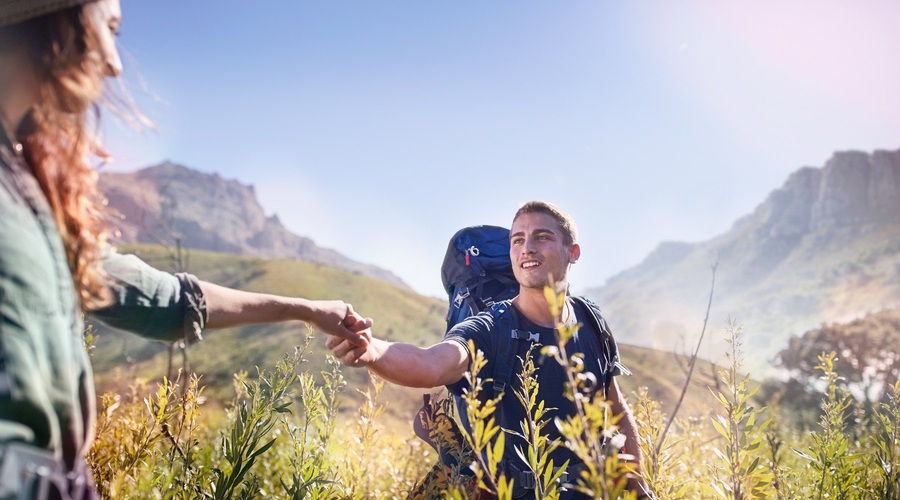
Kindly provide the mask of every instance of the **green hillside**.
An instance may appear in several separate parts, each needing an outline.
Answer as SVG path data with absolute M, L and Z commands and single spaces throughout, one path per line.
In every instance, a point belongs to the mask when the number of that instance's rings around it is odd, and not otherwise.
M 191 250 L 188 262 L 188 270 L 202 279 L 238 289 L 317 299 L 343 299 L 353 304 L 356 310 L 375 319 L 375 334 L 387 339 L 408 341 L 420 344 L 440 338 L 444 330 L 443 301 L 422 296 L 371 277 L 306 262 L 283 260 L 270 260 Z M 254 325 L 205 332 L 204 341 L 189 347 L 190 366 L 203 376 L 202 381 L 207 387 L 205 394 L 214 401 L 226 401 L 231 395 L 233 374 L 244 369 L 254 375 L 256 367 L 269 368 L 286 352 L 301 344 L 309 331 L 303 322 L 292 322 L 272 325 Z M 167 346 L 96 325 L 98 339 L 92 356 L 99 390 L 115 388 L 118 384 L 139 378 L 158 379 L 165 373 L 168 354 Z M 142 245 L 124 248 L 160 269 L 171 270 L 171 260 L 163 247 Z M 305 366 L 317 373 L 328 369 L 323 335 L 313 340 L 314 349 Z M 350 387 L 365 387 L 367 376 L 366 371 L 344 369 Z M 384 399 L 409 401 L 414 397 L 406 390 L 388 387 Z M 118 367 L 124 367 L 126 375 L 119 373 Z M 399 409 L 389 408 L 388 413 Z
M 371 277 L 311 263 L 286 260 L 270 260 L 191 250 L 188 262 L 188 270 L 202 279 L 239 289 L 318 299 L 345 299 L 361 314 L 373 317 L 375 334 L 383 338 L 427 345 L 441 339 L 444 329 L 445 301 L 426 297 Z M 202 375 L 202 381 L 207 387 L 204 394 L 213 402 L 227 401 L 231 397 L 233 374 L 243 370 L 255 375 L 255 367 L 269 368 L 286 352 L 303 343 L 308 330 L 305 324 L 296 322 L 206 331 L 204 341 L 188 348 L 191 368 Z M 93 361 L 99 391 L 118 390 L 138 378 L 157 380 L 165 373 L 168 356 L 167 346 L 125 333 L 114 331 L 97 324 Z M 653 398 L 662 402 L 665 412 L 671 408 L 685 378 L 673 353 L 620 345 L 623 360 L 634 373 L 633 377 L 622 377 L 620 383 L 624 393 L 629 394 L 639 386 L 649 386 Z M 421 391 L 387 385 L 380 400 L 388 403 L 386 411 L 389 420 L 407 423 L 421 403 Z M 349 383 L 345 394 L 345 411 L 353 411 L 359 398 L 354 388 L 365 389 L 367 381 L 367 371 L 343 368 L 343 373 Z M 170 269 L 170 260 L 165 249 L 155 246 L 136 246 L 125 248 L 160 269 Z M 702 387 L 694 387 L 689 395 L 681 414 L 698 414 L 711 404 L 710 392 Z M 312 340 L 313 349 L 305 366 L 317 373 L 329 369 L 322 334 Z M 705 365 L 697 371 L 709 373 L 709 366 Z
M 635 346 L 619 344 L 620 355 L 624 363 L 634 374 L 629 377 L 619 377 L 618 382 L 623 393 L 633 399 L 633 393 L 640 387 L 647 387 L 650 398 L 661 403 L 661 410 L 667 414 L 671 412 L 682 390 L 686 376 L 687 359 L 674 353 Z M 716 384 L 711 375 L 717 374 L 718 369 L 707 361 L 699 360 L 692 376 L 692 382 L 678 415 L 682 417 L 687 416 L 699 416 L 708 414 L 711 408 L 715 408 L 717 404 L 707 387 Z

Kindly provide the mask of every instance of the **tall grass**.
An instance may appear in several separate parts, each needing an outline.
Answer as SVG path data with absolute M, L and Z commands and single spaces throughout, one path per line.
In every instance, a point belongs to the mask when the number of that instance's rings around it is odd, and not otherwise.
M 730 352 L 726 353 L 731 365 L 719 373 L 724 390 L 715 394 L 720 404 L 719 411 L 711 420 L 713 427 L 722 439 L 713 451 L 720 461 L 713 469 L 714 482 L 709 483 L 716 497 L 726 500 L 764 499 L 773 496 L 772 474 L 763 464 L 763 454 L 764 432 L 771 420 L 759 420 L 765 413 L 764 408 L 755 408 L 751 399 L 759 387 L 750 387 L 749 376 L 742 374 L 741 328 L 730 320 L 728 325 Z
M 144 382 L 134 383 L 126 394 L 106 394 L 101 397 L 95 443 L 88 456 L 98 490 L 103 498 L 223 499 L 244 498 L 397 498 L 405 495 L 434 459 L 427 453 L 417 461 L 409 450 L 418 448 L 411 440 L 383 434 L 377 420 L 384 406 L 376 400 L 383 382 L 373 379 L 365 403 L 352 423 L 338 431 L 340 395 L 345 385 L 338 362 L 330 360 L 331 372 L 323 373 L 324 384 L 318 385 L 312 375 L 302 371 L 310 339 L 284 356 L 272 370 L 260 369 L 254 379 L 241 372 L 235 375 L 235 397 L 225 409 L 206 408 L 199 377 L 191 377 L 183 388 L 175 381 L 162 380 L 152 392 Z
M 505 452 L 519 454 L 536 475 L 536 488 L 528 492 L 528 498 L 554 498 L 559 493 L 561 468 L 547 457 L 556 446 L 568 446 L 586 466 L 578 477 L 568 478 L 569 486 L 595 498 L 630 499 L 636 496 L 624 488 L 628 474 L 640 473 L 658 498 L 699 500 L 769 498 L 900 499 L 900 383 L 889 388 L 889 397 L 869 415 L 859 411 L 860 405 L 840 387 L 832 353 L 820 356 L 822 416 L 817 429 L 802 434 L 786 422 L 776 400 L 765 406 L 754 398 L 757 388 L 741 370 L 741 329 L 732 322 L 725 330 L 730 339 L 729 364 L 720 373 L 715 405 L 705 417 L 674 418 L 669 432 L 663 432 L 667 417 L 645 388 L 630 395 L 644 457 L 639 470 L 618 455 L 617 418 L 603 399 L 588 397 L 574 357 L 564 350 L 567 331 L 560 331 L 560 346 L 548 346 L 542 353 L 571 368 L 567 392 L 578 404 L 578 413 L 563 421 L 548 420 L 533 374 L 535 360 L 526 356 L 518 399 L 528 415 L 514 430 L 528 444 L 521 450 L 504 450 L 509 442 L 495 420 L 497 400 L 482 397 L 486 381 L 477 376 L 486 361 L 478 355 L 468 376 L 471 389 L 463 396 L 469 433 L 463 433 L 464 445 L 452 450 L 458 458 L 457 466 L 436 466 L 437 454 L 412 435 L 389 434 L 379 423 L 388 402 L 381 401 L 383 382 L 374 378 L 362 390 L 363 404 L 342 412 L 342 396 L 347 389 L 339 364 L 332 359 L 319 381 L 304 368 L 310 340 L 284 356 L 274 367 L 259 369 L 254 377 L 236 373 L 234 397 L 226 407 L 217 409 L 204 400 L 201 377 L 182 374 L 155 384 L 140 382 L 119 394 L 102 395 L 95 443 L 88 457 L 98 489 L 104 498 L 161 498 L 165 499 L 224 498 L 354 499 L 435 498 L 473 499 L 486 492 L 498 498 L 511 498 L 515 482 L 504 473 L 501 460 Z M 548 440 L 546 430 L 551 424 L 560 428 L 565 442 Z M 438 415 L 460 418 L 446 405 Z M 426 475 L 433 480 L 427 489 L 421 486 Z

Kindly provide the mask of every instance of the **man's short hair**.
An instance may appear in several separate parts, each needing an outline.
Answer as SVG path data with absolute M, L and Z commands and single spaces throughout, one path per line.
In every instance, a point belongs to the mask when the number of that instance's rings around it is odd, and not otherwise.
M 554 218 L 562 230 L 564 244 L 569 245 L 577 242 L 577 228 L 573 218 L 566 212 L 557 206 L 548 202 L 540 201 L 530 201 L 523 204 L 516 213 L 513 219 L 513 223 L 517 220 L 520 215 L 532 213 L 542 213 L 550 216 Z

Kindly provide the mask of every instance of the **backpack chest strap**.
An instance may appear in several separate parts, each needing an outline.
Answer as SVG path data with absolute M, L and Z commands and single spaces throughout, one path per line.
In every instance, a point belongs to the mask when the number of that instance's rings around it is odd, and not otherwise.
M 539 342 L 540 338 L 539 333 L 532 332 L 518 329 L 512 329 L 509 336 L 513 339 L 522 340 L 527 340 L 533 343 Z

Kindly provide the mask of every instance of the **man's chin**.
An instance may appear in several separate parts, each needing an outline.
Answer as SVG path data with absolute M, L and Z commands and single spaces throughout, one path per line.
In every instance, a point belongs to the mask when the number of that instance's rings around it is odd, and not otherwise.
M 536 279 L 534 280 L 524 280 L 520 281 L 520 288 L 527 289 L 537 289 L 542 291 L 545 287 L 549 286 L 549 281 L 545 279 L 543 280 Z

